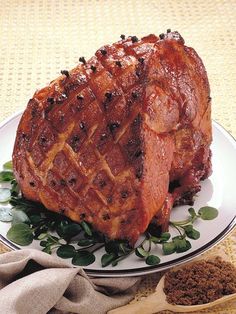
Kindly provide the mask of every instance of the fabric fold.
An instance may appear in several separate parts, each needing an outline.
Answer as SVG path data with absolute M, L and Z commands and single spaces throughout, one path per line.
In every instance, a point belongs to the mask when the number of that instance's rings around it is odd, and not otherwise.
M 140 277 L 118 278 L 89 278 L 81 267 L 71 267 L 67 262 L 55 256 L 52 256 L 37 250 L 31 249 L 26 249 L 7 253 L 0 255 L 0 295 L 1 313 L 8 314 L 22 314 L 29 313 L 33 314 L 60 313 L 69 313 L 90 314 L 94 313 L 101 314 L 105 313 L 109 310 L 123 305 L 129 302 L 133 297 L 140 281 Z

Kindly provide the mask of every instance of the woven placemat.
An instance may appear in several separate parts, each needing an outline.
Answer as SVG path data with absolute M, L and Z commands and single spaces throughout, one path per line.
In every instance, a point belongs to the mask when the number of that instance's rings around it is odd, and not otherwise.
M 134 1 L 85 1 L 67 0 L 63 1 L 53 0 L 48 1 L 36 0 L 6 0 L 0 2 L 0 121 L 17 111 L 24 109 L 28 100 L 35 90 L 44 86 L 60 74 L 60 70 L 73 68 L 78 62 L 80 56 L 90 57 L 101 46 L 106 43 L 111 43 L 118 40 L 120 34 L 135 35 L 139 37 L 151 33 L 159 34 L 169 28 L 179 31 L 185 39 L 187 45 L 194 47 L 202 58 L 207 69 L 211 87 L 213 103 L 212 117 L 225 127 L 230 133 L 236 137 L 236 45 L 235 41 L 236 23 L 236 1 L 222 0 L 210 0 L 186 1 L 182 0 Z M 220 248 L 226 252 L 232 262 L 236 265 L 236 231 L 209 252 Z M 139 299 L 152 292 L 160 273 L 145 277 L 135 299 Z M 231 303 L 203 312 L 208 313 L 231 314 L 236 313 L 236 303 Z M 0 244 L 0 253 L 8 249 Z

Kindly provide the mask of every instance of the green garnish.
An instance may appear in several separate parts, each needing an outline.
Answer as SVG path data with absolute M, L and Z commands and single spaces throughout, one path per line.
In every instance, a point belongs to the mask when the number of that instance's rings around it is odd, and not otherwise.
M 58 256 L 64 259 L 71 258 L 73 258 L 76 252 L 75 248 L 73 247 L 75 246 L 69 245 L 61 245 L 57 250 L 57 252 L 56 252 Z
M 14 178 L 13 172 L 11 171 L 7 171 L 8 170 L 4 171 L 1 171 L 0 174 L 0 182 L 5 182 L 12 181 Z
M 177 253 L 181 253 L 186 251 L 190 249 L 191 247 L 191 243 L 182 236 L 176 236 L 178 237 L 173 237 L 172 239 L 175 246 L 175 252 Z
M 142 247 L 137 247 L 135 250 L 136 257 L 137 256 L 141 258 L 143 258 L 148 257 L 149 253 L 148 251 L 144 250 L 144 248 Z
M 84 229 L 85 233 L 89 236 L 92 236 L 92 231 L 89 225 L 84 221 L 82 221 L 80 225 L 82 225 L 80 226 Z
M 201 219 L 206 220 L 210 220 L 215 219 L 218 215 L 218 210 L 212 207 L 206 206 L 201 208 L 200 208 L 198 212 L 198 215 L 199 213 Z
M 173 241 L 171 241 L 169 242 L 163 243 L 162 248 L 164 256 L 165 255 L 169 255 L 174 253 L 176 249 L 175 250 L 175 245 Z
M 91 264 L 95 261 L 95 255 L 91 252 L 87 251 L 83 250 L 85 251 L 80 251 L 76 252 L 76 253 L 72 259 L 72 263 L 75 265 L 80 266 L 87 266 Z
M 114 253 L 106 253 L 102 256 L 101 261 L 102 267 L 105 267 L 112 263 L 117 257 L 118 256 Z
M 183 226 L 183 228 L 187 236 L 188 237 L 192 239 L 197 240 L 199 237 L 200 239 L 200 232 L 193 228 L 193 225 L 185 225 L 187 226 Z
M 157 256 L 153 255 L 149 255 L 146 259 L 145 262 L 146 260 L 146 264 L 151 265 L 156 265 L 160 263 L 160 258 Z
M 30 227 L 30 226 L 24 223 L 19 223 L 14 225 L 8 230 L 7 234 L 7 238 L 13 242 L 17 244 L 22 246 L 26 246 L 32 243 L 34 235 L 33 236 L 33 231 Z
M 12 161 L 9 161 L 3 164 L 3 168 L 4 170 L 8 170 L 12 171 L 13 169 Z
M 197 219 L 209 220 L 214 219 L 218 216 L 218 212 L 215 208 L 208 206 L 200 208 L 197 213 L 193 207 L 188 209 L 189 216 L 185 220 L 179 221 L 170 221 L 169 226 L 177 230 L 178 236 L 171 237 L 169 232 L 158 234 L 155 227 L 151 223 L 145 233 L 142 242 L 135 248 L 131 247 L 127 241 L 123 240 L 109 240 L 102 234 L 94 230 L 90 224 L 84 221 L 80 223 L 75 223 L 68 218 L 59 214 L 49 211 L 41 204 L 27 200 L 22 197 L 17 183 L 13 175 L 11 162 L 4 163 L 4 171 L 0 172 L 0 181 L 5 182 L 10 181 L 11 189 L 7 188 L 0 188 L 0 202 L 8 202 L 13 208 L 4 207 L 0 207 L 0 221 L 11 222 L 12 225 L 7 234 L 8 239 L 17 244 L 22 246 L 26 246 L 30 244 L 35 240 L 39 241 L 43 251 L 49 254 L 55 251 L 58 256 L 64 259 L 72 259 L 72 264 L 80 266 L 87 266 L 91 264 L 95 261 L 95 251 L 103 247 L 105 251 L 101 258 L 101 264 L 103 268 L 109 265 L 115 266 L 121 261 L 130 255 L 134 254 L 148 265 L 156 265 L 160 263 L 160 258 L 152 253 L 152 249 L 158 245 L 162 247 L 163 255 L 185 252 L 191 248 L 191 244 L 189 240 L 197 240 L 200 236 L 200 232 L 193 227 L 194 223 Z

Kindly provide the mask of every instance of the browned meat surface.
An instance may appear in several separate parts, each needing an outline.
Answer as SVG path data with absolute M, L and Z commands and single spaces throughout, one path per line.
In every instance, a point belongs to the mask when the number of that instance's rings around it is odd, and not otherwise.
M 103 47 L 87 63 L 82 57 L 80 64 L 70 72 L 62 70 L 62 75 L 48 86 L 36 92 L 29 102 L 20 122 L 17 133 L 13 155 L 14 172 L 25 197 L 42 203 L 50 210 L 61 213 L 78 222 L 85 220 L 111 238 L 128 239 L 132 245 L 141 233 L 145 231 L 152 220 L 164 230 L 168 227 L 170 210 L 174 204 L 191 204 L 194 194 L 200 190 L 199 181 L 207 177 L 211 170 L 210 158 L 211 128 L 209 86 L 206 72 L 201 60 L 193 49 L 185 46 L 182 37 L 176 32 L 169 32 L 158 37 L 150 35 L 139 40 L 134 36 Z

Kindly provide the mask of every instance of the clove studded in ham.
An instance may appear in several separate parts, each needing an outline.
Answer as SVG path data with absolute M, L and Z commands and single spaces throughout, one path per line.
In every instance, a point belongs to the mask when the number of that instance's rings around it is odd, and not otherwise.
M 200 189 L 199 182 L 209 176 L 211 172 L 210 151 L 209 146 L 212 140 L 210 94 L 207 76 L 203 63 L 194 50 L 184 45 L 184 41 L 178 32 L 169 32 L 158 36 L 150 35 L 139 40 L 136 36 L 125 38 L 114 44 L 104 46 L 87 62 L 81 57 L 80 64 L 72 71 L 62 71 L 62 75 L 44 88 L 36 92 L 28 104 L 19 124 L 13 154 L 14 173 L 25 198 L 40 202 L 48 209 L 62 214 L 77 222 L 85 221 L 91 223 L 95 229 L 113 239 L 126 239 L 133 245 L 141 233 L 145 231 L 150 223 L 160 226 L 163 231 L 167 229 L 171 207 L 175 205 L 193 203 L 193 197 Z

